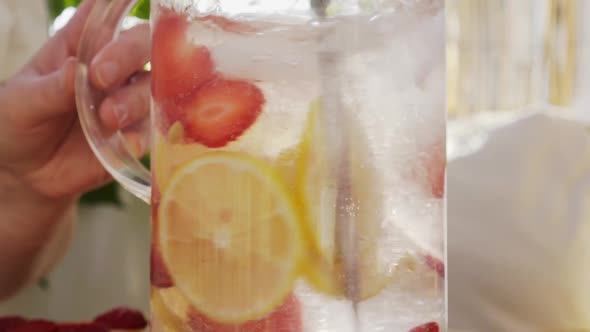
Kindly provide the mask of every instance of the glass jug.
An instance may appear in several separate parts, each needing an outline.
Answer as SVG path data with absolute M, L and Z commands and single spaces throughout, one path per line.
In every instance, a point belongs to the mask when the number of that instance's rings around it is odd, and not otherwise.
M 152 98 L 150 119 L 134 125 L 151 137 L 151 173 L 131 155 L 121 132 L 107 132 L 96 115 L 103 96 L 87 80 L 87 65 L 106 39 L 116 38 L 123 18 L 136 2 L 129 0 L 97 0 L 80 45 L 80 64 L 77 74 L 78 114 L 87 139 L 99 159 L 121 185 L 152 206 L 151 295 L 152 327 L 154 331 L 261 332 L 446 331 L 445 242 L 445 99 L 444 14 L 443 1 L 267 0 L 160 0 L 151 2 L 152 51 L 151 58 Z

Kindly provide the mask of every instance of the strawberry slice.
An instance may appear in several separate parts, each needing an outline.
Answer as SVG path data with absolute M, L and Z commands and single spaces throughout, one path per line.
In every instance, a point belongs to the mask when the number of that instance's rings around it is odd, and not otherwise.
M 155 126 L 164 136 L 168 136 L 170 128 L 176 123 L 182 123 L 182 121 L 185 117 L 185 111 L 183 107 L 183 103 L 185 103 L 194 96 L 192 95 L 187 98 L 182 99 L 178 100 L 166 100 L 159 103 L 159 112 L 156 112 L 155 121 Z M 197 93 L 195 91 L 193 94 Z
M 293 295 L 291 295 L 284 304 L 269 317 L 266 331 L 271 332 L 303 332 L 303 327 L 301 305 L 300 301 Z
M 441 260 L 430 255 L 426 255 L 425 257 L 424 255 L 424 260 L 427 266 L 433 270 L 437 272 L 437 274 L 442 278 L 446 277 L 445 276 L 445 265 Z
M 150 259 L 151 259 L 150 275 L 151 285 L 158 288 L 169 288 L 175 285 L 162 258 L 156 246 L 153 243 L 152 246 Z
M 292 293 L 285 302 L 285 303 L 265 318 L 240 324 L 225 324 L 213 321 L 198 312 L 193 308 L 190 309 L 188 324 L 193 332 L 303 332 L 303 327 L 301 313 L 301 306 L 299 301 Z
M 153 180 L 152 209 L 152 232 L 150 260 L 150 275 L 151 285 L 158 288 L 168 288 L 174 285 L 173 281 L 167 268 L 159 251 L 158 230 L 158 218 L 157 220 L 158 213 L 160 194 L 154 181 Z
M 431 191 L 435 198 L 441 198 L 444 196 L 445 184 L 446 162 L 446 156 L 445 141 L 438 143 L 434 145 L 429 149 L 429 153 L 425 161 L 428 174 L 428 178 L 431 185 Z
M 430 322 L 413 328 L 408 332 L 438 332 L 440 331 L 438 323 L 434 322 Z
M 443 198 L 445 194 L 446 158 L 446 143 L 444 139 L 424 147 L 416 157 L 416 163 L 409 171 L 408 178 L 413 180 L 422 186 L 426 193 L 430 195 L 432 198 L 441 199 Z
M 152 186 L 151 197 L 152 209 L 152 213 L 158 212 L 157 211 L 157 209 L 161 198 L 161 194 L 157 181 L 155 174 L 152 172 L 151 180 Z
M 190 25 L 186 16 L 164 9 L 156 22 L 152 37 L 152 55 L 151 62 L 152 68 L 151 72 L 152 78 L 152 94 L 155 100 L 159 102 L 170 99 L 176 99 L 185 97 L 214 76 L 214 65 L 209 50 L 204 46 L 194 45 L 189 39 L 188 29 Z
M 261 112 L 265 101 L 263 94 L 257 86 L 247 81 L 235 80 L 230 80 L 218 78 L 209 82 L 200 88 L 195 95 L 187 99 L 181 104 L 182 114 L 181 122 L 184 126 L 186 138 L 212 148 L 219 148 L 240 137 L 255 121 Z

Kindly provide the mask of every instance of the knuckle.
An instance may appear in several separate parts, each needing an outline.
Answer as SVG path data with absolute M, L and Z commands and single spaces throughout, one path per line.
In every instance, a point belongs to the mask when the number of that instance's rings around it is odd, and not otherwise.
M 125 42 L 125 50 L 129 57 L 127 58 L 134 62 L 139 60 L 142 56 L 143 50 L 142 52 L 141 43 L 137 40 L 133 39 L 129 39 L 129 40 Z
M 126 100 L 121 96 L 119 94 L 115 93 L 115 94 L 110 95 L 105 98 L 102 103 L 102 107 L 106 109 L 111 109 L 115 107 L 113 106 L 120 104 Z

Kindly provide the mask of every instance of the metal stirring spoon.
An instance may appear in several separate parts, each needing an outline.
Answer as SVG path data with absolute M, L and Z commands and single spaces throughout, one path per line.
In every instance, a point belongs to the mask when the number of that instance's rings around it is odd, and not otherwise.
M 341 70 L 339 69 L 340 55 L 337 50 L 320 50 L 318 59 L 323 93 L 321 118 L 322 132 L 326 134 L 326 138 L 331 154 L 329 159 L 336 165 L 335 174 L 337 196 L 335 209 L 336 220 L 335 225 L 337 253 L 342 257 L 344 268 L 344 287 L 346 297 L 352 301 L 355 316 L 356 330 L 360 330 L 360 324 L 358 314 L 358 306 L 360 295 L 359 287 L 357 239 L 355 218 L 357 206 L 352 195 L 350 168 L 350 149 L 349 145 L 350 133 L 349 122 L 351 118 L 347 109 L 342 103 L 342 87 L 340 77 Z M 311 0 L 311 5 L 320 23 L 326 23 L 326 12 L 331 0 Z M 318 42 L 320 46 L 325 42 L 333 27 L 326 25 L 320 27 L 319 38 Z

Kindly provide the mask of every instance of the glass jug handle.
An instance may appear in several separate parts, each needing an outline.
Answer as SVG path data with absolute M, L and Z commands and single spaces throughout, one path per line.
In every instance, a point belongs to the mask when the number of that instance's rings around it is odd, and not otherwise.
M 117 37 L 123 20 L 134 7 L 138 0 L 96 0 L 83 32 L 78 52 L 79 64 L 76 73 L 76 101 L 79 120 L 88 143 L 96 156 L 109 173 L 127 190 L 142 200 L 149 204 L 151 193 L 151 178 L 150 173 L 131 152 L 121 131 L 110 132 L 104 128 L 99 117 L 98 110 L 104 98 L 104 92 L 94 87 L 89 79 L 89 66 L 94 56 L 106 44 Z M 149 134 L 149 121 L 144 121 L 142 128 L 143 134 Z

